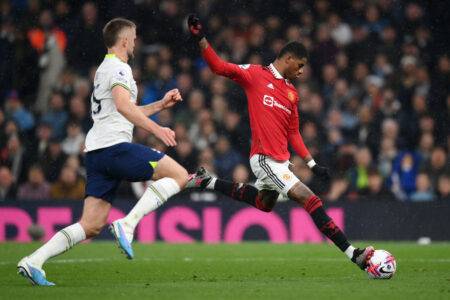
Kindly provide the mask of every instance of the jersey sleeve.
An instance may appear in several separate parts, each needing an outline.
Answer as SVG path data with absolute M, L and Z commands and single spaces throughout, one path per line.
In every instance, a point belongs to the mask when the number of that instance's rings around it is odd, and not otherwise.
M 111 75 L 110 79 L 109 86 L 111 90 L 116 86 L 121 86 L 131 92 L 131 85 L 132 79 L 131 70 L 127 68 L 124 66 L 120 66 L 116 68 L 115 68 Z
M 299 131 L 299 121 L 298 108 L 295 108 L 291 116 L 289 132 L 289 142 L 296 153 L 303 159 L 305 159 L 310 153 L 305 144 L 304 143 L 303 139 Z
M 216 74 L 227 77 L 231 79 L 241 85 L 246 85 L 251 82 L 251 65 L 246 64 L 244 65 L 239 65 L 228 62 L 219 57 L 212 47 L 208 43 L 208 47 L 202 51 L 202 55 L 212 71 Z

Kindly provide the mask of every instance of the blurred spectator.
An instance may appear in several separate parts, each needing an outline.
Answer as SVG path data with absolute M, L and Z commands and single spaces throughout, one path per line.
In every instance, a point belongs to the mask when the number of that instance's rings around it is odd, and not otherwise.
M 56 27 L 53 18 L 53 14 L 51 10 L 43 10 L 39 17 L 39 26 L 31 29 L 28 33 L 28 37 L 31 45 L 39 54 L 39 66 L 41 70 L 38 93 L 35 104 L 35 108 L 42 113 L 46 111 L 49 97 L 54 84 L 61 73 L 63 69 L 65 62 L 64 52 L 67 45 L 67 38 L 66 33 Z
M 45 177 L 42 168 L 38 165 L 34 165 L 29 168 L 28 173 L 28 181 L 20 185 L 18 190 L 17 197 L 18 199 L 31 200 L 44 200 L 49 199 L 50 193 L 50 187 L 49 183 L 45 179 Z
M 343 177 L 337 177 L 333 179 L 332 178 L 330 189 L 326 197 L 327 200 L 331 202 L 342 201 L 344 200 L 348 192 L 349 188 L 349 182 Z
M 391 190 L 399 200 L 406 200 L 410 195 L 410 194 L 416 190 L 416 177 L 418 173 L 419 167 L 421 160 L 419 155 L 415 153 L 409 152 L 400 152 L 394 160 L 392 174 L 390 179 L 391 183 Z
M 430 157 L 434 146 L 434 136 L 430 133 L 423 133 L 420 137 L 419 142 L 418 151 L 423 159 L 427 161 Z
M 17 188 L 14 182 L 14 178 L 9 168 L 5 166 L 1 166 L 0 169 L 0 201 L 10 200 L 14 200 L 16 197 Z
M 395 143 L 395 140 L 391 138 L 386 137 L 382 139 L 380 146 L 380 151 L 378 159 L 378 169 L 381 175 L 385 178 L 389 177 L 392 171 L 392 163 L 398 153 Z
M 51 199 L 65 199 L 80 200 L 84 199 L 85 195 L 85 183 L 83 179 L 78 177 L 76 170 L 69 166 L 67 166 L 62 169 L 58 180 L 51 185 L 50 194 Z
M 450 161 L 444 148 L 442 147 L 437 147 L 432 150 L 430 158 L 426 161 L 424 163 L 422 168 L 426 173 L 430 175 L 431 182 L 433 187 L 437 189 L 437 183 L 440 176 L 450 172 Z
M 78 155 L 82 149 L 81 149 L 84 144 L 85 136 L 82 132 L 81 129 L 80 124 L 79 124 L 75 122 L 70 122 L 67 126 L 67 134 L 65 139 L 63 140 L 62 145 L 62 149 L 65 154 L 70 155 Z
M 360 200 L 379 201 L 384 201 L 391 200 L 395 199 L 394 194 L 388 190 L 384 183 L 384 179 L 376 169 L 373 168 L 368 171 L 368 184 L 367 188 L 364 192 L 360 193 Z
M 57 92 L 54 92 L 51 97 L 50 102 L 50 108 L 46 113 L 42 115 L 41 122 L 47 123 L 51 125 L 53 134 L 52 137 L 61 138 L 64 136 L 64 131 L 66 124 L 68 120 L 68 113 L 64 110 L 65 104 L 62 94 Z
M 410 199 L 413 201 L 429 201 L 434 200 L 435 196 L 431 186 L 429 176 L 425 173 L 420 173 L 417 175 L 416 182 L 416 191 L 411 194 Z
M 222 178 L 231 179 L 230 176 L 233 170 L 238 164 L 243 162 L 242 156 L 230 146 L 229 140 L 224 136 L 220 136 L 217 141 L 215 148 L 217 154 L 214 161 L 215 169 L 217 170 L 217 174 Z
M 369 149 L 366 147 L 357 150 L 355 157 L 356 157 L 356 165 L 349 171 L 349 175 L 351 187 L 359 193 L 365 193 L 368 186 L 368 172 L 370 167 L 372 163 L 372 156 Z
M 8 139 L 6 146 L 0 150 L 0 165 L 4 165 L 10 168 L 13 177 L 17 182 L 21 182 L 25 177 L 25 172 L 28 166 L 27 165 L 28 161 L 25 153 L 25 149 L 22 144 L 21 141 L 17 135 L 11 135 Z
M 67 156 L 62 150 L 61 143 L 58 139 L 52 139 L 48 147 L 47 151 L 45 155 L 46 159 L 40 162 L 42 166 L 46 179 L 50 182 L 54 182 L 59 176 L 61 170 L 66 160 Z
M 84 100 L 79 96 L 75 96 L 71 98 L 69 105 L 69 116 L 71 120 L 80 124 L 81 126 L 82 131 L 86 133 L 92 126 L 92 120 L 90 116 Z
M 32 113 L 25 108 L 16 91 L 11 91 L 7 98 L 5 105 L 5 111 L 6 115 L 12 119 L 18 126 L 21 131 L 27 131 L 31 130 L 34 126 L 35 119 Z
M 81 15 L 76 25 L 73 29 L 72 37 L 70 41 L 69 56 L 71 65 L 75 67 L 77 71 L 84 75 L 86 75 L 91 67 L 98 65 L 101 61 L 102 57 L 106 53 L 106 49 L 101 41 L 102 37 L 102 25 L 98 19 L 98 12 L 96 4 L 90 1 L 86 1 L 82 6 L 81 11 Z
M 38 125 L 36 131 L 36 135 L 28 147 L 28 152 L 34 161 L 40 161 L 46 159 L 45 155 L 46 155 L 50 142 L 52 134 L 52 128 L 50 124 L 43 122 Z
M 437 189 L 440 199 L 449 201 L 450 199 L 450 176 L 448 172 L 447 174 L 441 175 L 438 180 L 438 187 Z

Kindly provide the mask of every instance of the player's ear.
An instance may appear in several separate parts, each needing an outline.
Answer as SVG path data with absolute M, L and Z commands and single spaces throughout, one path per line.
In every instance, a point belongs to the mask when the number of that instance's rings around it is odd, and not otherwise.
M 289 65 L 290 64 L 291 64 L 294 58 L 292 55 L 293 54 L 288 53 L 287 55 L 286 53 L 285 59 L 285 63 Z

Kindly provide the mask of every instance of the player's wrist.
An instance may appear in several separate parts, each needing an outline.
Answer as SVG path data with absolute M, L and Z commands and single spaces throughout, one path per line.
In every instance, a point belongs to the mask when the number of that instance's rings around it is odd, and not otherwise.
M 317 164 L 314 159 L 312 159 L 307 162 L 307 166 L 311 169 L 315 166 L 317 165 Z

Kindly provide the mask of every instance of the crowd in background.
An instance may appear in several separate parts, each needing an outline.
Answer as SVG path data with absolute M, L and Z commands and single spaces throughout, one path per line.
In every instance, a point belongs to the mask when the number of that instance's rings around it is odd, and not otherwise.
M 251 183 L 254 179 L 248 164 L 250 137 L 245 94 L 235 83 L 211 73 L 184 27 L 186 16 L 195 11 L 205 24 L 208 39 L 223 57 L 234 63 L 269 64 L 286 41 L 299 40 L 309 49 L 310 59 L 300 80 L 294 83 L 298 89 L 301 133 L 315 160 L 330 168 L 333 178 L 329 184 L 318 181 L 298 155 L 291 158 L 293 172 L 306 184 L 329 201 L 441 201 L 450 197 L 449 131 L 450 95 L 450 53 L 447 41 L 449 34 L 446 4 L 425 1 L 361 0 L 337 1 L 320 0 L 312 1 L 269 0 L 239 1 L 205 0 L 197 1 L 80 1 L 0 0 L 0 199 L 83 199 L 85 182 L 83 163 L 84 138 L 92 123 L 90 116 L 90 98 L 93 76 L 106 51 L 102 41 L 102 27 L 110 18 L 120 16 L 134 20 L 139 27 L 135 57 L 131 62 L 142 105 L 159 100 L 169 89 L 178 88 L 184 99 L 182 103 L 153 117 L 162 125 L 172 127 L 176 133 L 178 146 L 168 149 L 152 136 L 140 129 L 135 129 L 135 141 L 164 151 L 193 173 L 201 165 L 221 177 Z M 120 187 L 120 197 L 135 197 L 129 183 Z

